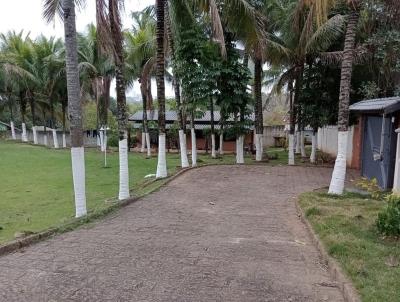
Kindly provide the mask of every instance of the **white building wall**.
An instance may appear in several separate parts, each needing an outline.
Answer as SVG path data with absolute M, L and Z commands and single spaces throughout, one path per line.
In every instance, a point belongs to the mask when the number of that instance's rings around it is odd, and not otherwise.
M 318 129 L 318 135 L 317 142 L 319 150 L 332 156 L 335 157 L 337 156 L 338 148 L 338 126 L 326 126 Z M 351 165 L 352 161 L 353 147 L 353 142 L 354 128 L 352 125 L 349 129 L 348 141 L 347 158 L 347 165 Z

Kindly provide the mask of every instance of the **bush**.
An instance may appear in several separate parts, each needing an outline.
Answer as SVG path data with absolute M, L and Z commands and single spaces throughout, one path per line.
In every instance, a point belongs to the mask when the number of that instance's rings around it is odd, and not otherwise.
M 385 197 L 386 193 L 381 190 L 378 184 L 378 182 L 376 178 L 374 178 L 371 180 L 370 180 L 366 178 L 361 178 L 361 179 L 357 181 L 356 185 L 360 188 L 367 191 L 371 196 L 373 198 L 379 200 L 383 199 Z
M 387 203 L 387 207 L 378 214 L 377 225 L 378 231 L 382 234 L 388 236 L 400 236 L 400 195 L 395 194 L 391 194 L 386 197 Z

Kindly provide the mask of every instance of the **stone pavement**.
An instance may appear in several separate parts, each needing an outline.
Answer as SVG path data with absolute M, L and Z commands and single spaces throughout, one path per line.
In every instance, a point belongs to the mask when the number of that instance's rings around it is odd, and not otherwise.
M 343 301 L 340 291 L 331 279 L 296 212 L 294 198 L 301 192 L 328 185 L 332 170 L 324 168 L 248 166 L 210 166 L 189 171 L 158 191 L 120 210 L 108 218 L 80 229 L 60 235 L 27 248 L 23 251 L 0 257 L 0 302 L 19 301 L 181 301 Z

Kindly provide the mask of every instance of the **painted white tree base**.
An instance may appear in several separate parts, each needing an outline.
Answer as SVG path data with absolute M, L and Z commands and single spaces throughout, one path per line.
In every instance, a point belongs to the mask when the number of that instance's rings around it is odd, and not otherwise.
M 242 134 L 236 141 L 237 146 L 236 149 L 237 150 L 236 161 L 237 164 L 244 164 L 244 151 L 243 153 L 244 147 L 244 137 Z
M 256 161 L 262 161 L 263 155 L 263 134 L 257 134 L 257 133 L 255 134 L 256 144 L 255 142 L 256 148 Z
M 52 130 L 53 140 L 53 144 L 55 149 L 58 149 L 59 147 L 58 139 L 57 134 L 55 129 Z
M 76 212 L 75 217 L 79 218 L 87 214 L 86 203 L 85 177 L 85 168 L 84 151 L 84 147 L 71 147 L 71 157 L 73 177 L 74 190 L 75 200 L 75 208 Z
M 166 136 L 164 133 L 160 134 L 159 135 L 159 139 L 158 158 L 158 162 L 157 167 L 156 178 L 160 179 L 161 178 L 166 178 L 167 176 L 167 172 L 166 153 Z
M 301 155 L 304 159 L 307 155 L 306 154 L 305 148 L 305 144 L 304 139 L 305 141 L 305 135 L 304 131 L 301 131 L 300 136 L 300 145 Z
M 127 140 L 126 138 L 124 139 L 119 141 L 119 197 L 118 195 L 119 200 L 123 200 L 128 198 L 130 197 L 129 188 L 129 178 L 128 157 L 128 147 Z
M 100 131 L 100 146 L 101 152 L 104 152 L 104 132 L 102 131 Z
M 21 138 L 23 142 L 27 142 L 28 140 L 27 138 L 26 125 L 25 123 L 22 123 L 22 134 Z
M 38 143 L 37 131 L 36 126 L 32 126 L 33 138 L 33 143 L 37 145 Z
M 216 145 L 215 134 L 212 134 L 211 137 L 211 154 L 212 158 L 216 158 Z
M 148 157 L 150 158 L 151 156 L 151 146 L 150 135 L 147 131 L 147 133 L 145 133 L 146 139 L 147 156 Z
M 180 151 L 181 163 L 181 167 L 183 168 L 187 168 L 189 167 L 189 163 L 187 153 L 186 139 L 184 131 L 181 129 L 178 131 L 179 135 Z
M 64 133 L 63 132 L 62 139 L 62 144 L 63 148 L 67 148 L 66 138 L 66 134 Z
M 14 122 L 12 121 L 10 121 L 10 123 L 12 138 L 14 140 L 16 140 L 16 136 Z
M 293 165 L 295 164 L 294 157 L 295 159 L 294 148 L 294 136 L 293 134 L 289 134 L 288 154 L 288 165 Z
M 191 144 L 192 150 L 191 148 L 192 163 L 192 167 L 196 167 L 197 165 L 197 152 L 196 137 L 195 130 L 193 127 L 191 130 Z
M 224 144 L 223 134 L 222 132 L 219 136 L 219 153 L 220 155 L 224 155 L 223 142 Z
M 348 131 L 338 131 L 338 152 L 329 188 L 329 194 L 338 195 L 343 195 L 346 173 L 346 159 L 347 151 Z
M 146 133 L 142 132 L 141 139 L 141 147 L 140 152 L 143 153 L 145 152 L 146 140 Z
M 312 145 L 310 159 L 310 163 L 316 163 L 317 144 L 317 137 L 315 133 L 313 133 L 312 138 Z
M 301 153 L 300 146 L 300 142 L 301 136 L 300 131 L 296 131 L 296 143 L 295 154 L 299 154 Z

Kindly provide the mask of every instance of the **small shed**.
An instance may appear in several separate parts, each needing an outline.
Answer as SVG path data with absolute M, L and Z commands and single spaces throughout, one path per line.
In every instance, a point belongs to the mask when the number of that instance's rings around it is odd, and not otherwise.
M 369 179 L 375 178 L 382 189 L 387 189 L 392 188 L 394 175 L 397 140 L 397 135 L 395 131 L 398 127 L 400 108 L 400 97 L 394 97 L 390 98 L 386 98 L 365 100 L 354 104 L 350 106 L 350 111 L 358 115 L 360 129 L 359 134 L 360 148 L 352 151 L 359 152 L 361 175 Z

